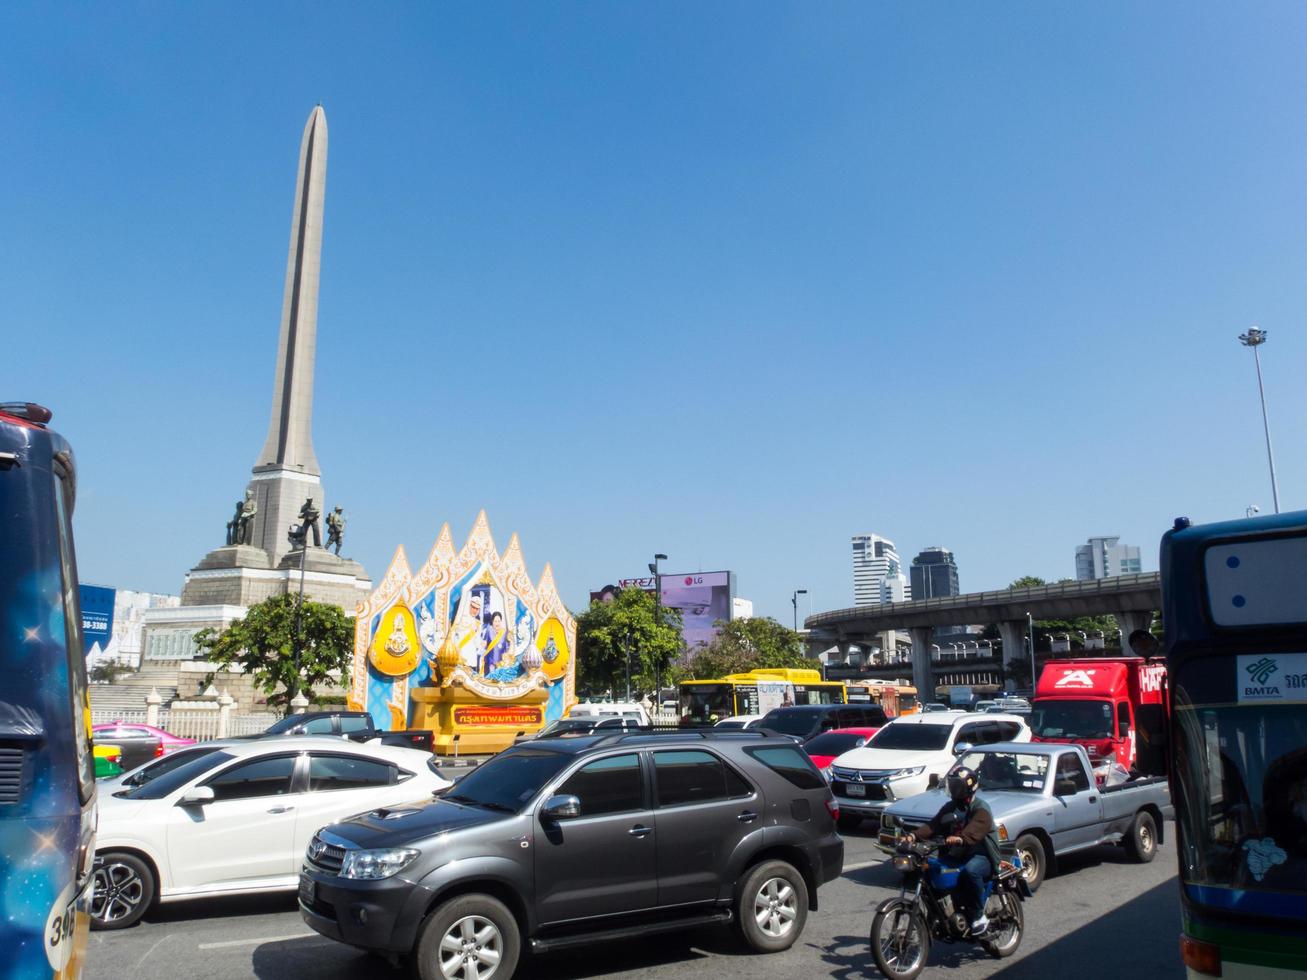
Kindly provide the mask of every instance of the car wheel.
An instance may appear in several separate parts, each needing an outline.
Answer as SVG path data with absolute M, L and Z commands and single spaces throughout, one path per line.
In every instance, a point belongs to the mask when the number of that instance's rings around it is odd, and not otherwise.
M 157 888 L 154 873 L 146 862 L 128 853 L 107 853 L 96 857 L 94 867 L 94 886 L 91 907 L 91 927 L 97 930 L 110 930 L 127 928 L 137 923 L 153 904 Z
M 863 822 L 863 818 L 860 814 L 852 813 L 848 813 L 841 811 L 837 821 L 839 831 L 848 832 L 855 831 L 861 827 Z
M 1015 840 L 1015 849 L 1021 860 L 1022 868 L 1021 873 L 1032 894 L 1038 890 L 1047 873 L 1047 855 L 1042 841 L 1033 834 L 1023 834 Z
M 440 905 L 429 914 L 421 929 L 414 956 L 414 964 L 419 980 L 510 980 L 516 968 L 520 953 L 520 931 L 512 913 L 502 902 L 488 895 L 473 894 L 456 897 Z
M 786 861 L 770 860 L 755 866 L 745 877 L 737 896 L 735 912 L 739 930 L 747 946 L 755 952 L 771 953 L 788 949 L 803 931 L 808 910 L 808 889 L 801 873 Z
M 1152 815 L 1146 812 L 1140 812 L 1136 817 L 1134 822 L 1124 841 L 1126 853 L 1136 863 L 1147 863 L 1152 861 L 1157 851 L 1157 830 L 1156 823 Z

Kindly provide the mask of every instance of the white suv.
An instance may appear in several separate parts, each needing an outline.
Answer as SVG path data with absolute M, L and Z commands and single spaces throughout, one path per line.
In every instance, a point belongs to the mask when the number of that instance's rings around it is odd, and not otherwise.
M 865 817 L 876 817 L 890 803 L 925 791 L 953 765 L 963 746 L 1031 741 L 1031 730 L 1020 716 L 1003 714 L 978 714 L 959 711 L 936 712 L 900 717 L 883 727 L 865 746 L 851 750 L 835 758 L 830 768 L 830 783 L 840 810 L 839 825 L 841 830 L 854 830 Z

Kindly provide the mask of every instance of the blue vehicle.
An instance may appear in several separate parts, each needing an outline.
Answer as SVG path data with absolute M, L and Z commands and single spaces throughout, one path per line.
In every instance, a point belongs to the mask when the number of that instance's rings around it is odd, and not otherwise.
M 890 980 L 913 980 L 926 967 L 932 941 L 977 943 L 994 958 L 1010 957 L 1020 945 L 1024 928 L 1022 904 L 1029 891 L 1022 876 L 1019 857 L 1003 862 L 998 875 L 988 881 L 981 895 L 990 926 L 982 936 L 972 936 L 966 916 L 954 906 L 951 894 L 958 886 L 962 868 L 942 861 L 937 855 L 940 843 L 916 841 L 909 837 L 902 840 L 892 858 L 892 868 L 904 875 L 901 895 L 883 901 L 876 909 L 870 933 L 871 951 L 879 969 Z
M 51 413 L 36 405 L 0 403 L 0 678 L 0 915 L 0 980 L 71 980 L 81 975 L 89 928 L 93 870 L 96 794 L 77 577 L 71 528 L 76 476 L 71 448 L 46 426 Z
M 1181 952 L 1191 977 L 1307 977 L 1307 589 L 1307 511 L 1200 526 L 1181 518 L 1162 540 L 1160 561 L 1171 707 L 1169 727 L 1172 799 L 1176 815 L 1182 910 Z

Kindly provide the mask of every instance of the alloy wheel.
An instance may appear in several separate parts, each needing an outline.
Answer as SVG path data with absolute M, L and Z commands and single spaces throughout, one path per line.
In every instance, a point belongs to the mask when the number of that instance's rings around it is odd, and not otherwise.
M 106 923 L 121 920 L 132 914 L 140 905 L 145 895 L 145 884 L 137 872 L 128 865 L 109 860 L 96 867 L 94 878 L 94 892 L 91 908 L 91 917 Z
M 754 904 L 754 913 L 758 928 L 767 936 L 775 939 L 785 937 L 792 928 L 798 913 L 796 892 L 792 885 L 783 878 L 773 877 L 766 880 L 756 894 Z
M 498 928 L 489 918 L 478 915 L 469 915 L 455 921 L 446 932 L 440 943 L 439 954 L 441 974 L 448 980 L 490 980 L 496 975 L 503 956 L 504 940 Z

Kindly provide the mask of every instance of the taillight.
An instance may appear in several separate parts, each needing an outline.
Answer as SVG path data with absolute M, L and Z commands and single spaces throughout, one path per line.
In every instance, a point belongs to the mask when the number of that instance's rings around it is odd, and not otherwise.
M 156 746 L 154 757 L 157 758 L 164 756 L 164 747 L 161 741 Z
M 1219 947 L 1213 944 L 1194 939 L 1182 933 L 1180 940 L 1180 950 L 1183 963 L 1189 968 L 1199 973 L 1215 977 L 1222 977 L 1222 965 Z
M 838 804 L 833 797 L 828 797 L 825 801 L 826 808 L 832 820 L 838 820 L 840 811 Z

